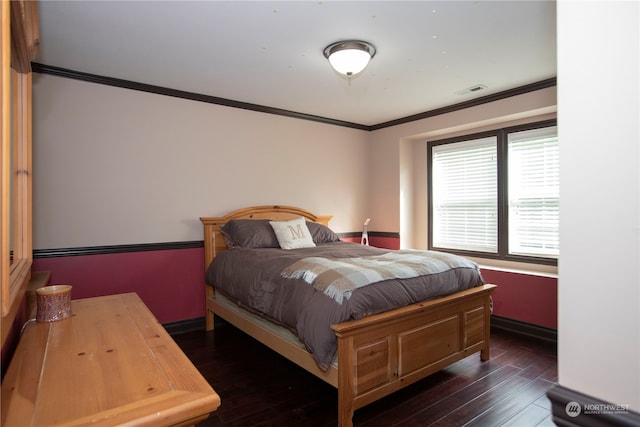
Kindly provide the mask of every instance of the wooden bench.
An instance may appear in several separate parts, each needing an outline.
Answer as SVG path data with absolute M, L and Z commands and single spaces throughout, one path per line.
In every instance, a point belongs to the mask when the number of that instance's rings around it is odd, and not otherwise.
M 64 320 L 48 323 L 33 322 L 26 327 L 2 383 L 1 406 L 1 426 L 79 425 L 106 426 L 125 424 L 132 426 L 181 426 L 192 425 L 204 419 L 220 405 L 220 398 L 135 293 L 72 300 L 72 316 Z

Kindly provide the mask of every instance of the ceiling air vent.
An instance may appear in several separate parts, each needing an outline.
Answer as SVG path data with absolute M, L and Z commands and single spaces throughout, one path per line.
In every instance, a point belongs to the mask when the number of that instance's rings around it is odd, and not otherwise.
M 474 93 L 482 91 L 488 88 L 487 87 L 487 86 L 483 84 L 478 84 L 456 92 L 454 92 L 458 95 L 465 95 Z

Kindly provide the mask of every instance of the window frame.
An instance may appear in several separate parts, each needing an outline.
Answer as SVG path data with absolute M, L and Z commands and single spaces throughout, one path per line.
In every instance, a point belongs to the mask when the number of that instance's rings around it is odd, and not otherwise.
M 559 256 L 555 258 L 527 255 L 509 254 L 509 226 L 508 157 L 508 135 L 512 133 L 548 127 L 557 126 L 557 119 L 541 121 L 518 125 L 431 141 L 427 141 L 427 188 L 428 210 L 427 239 L 428 249 L 444 251 L 470 257 L 492 259 L 557 266 Z M 484 138 L 495 137 L 497 141 L 496 151 L 497 159 L 497 253 L 455 249 L 434 246 L 433 242 L 434 228 L 433 180 L 432 176 L 433 168 L 433 147 L 448 144 Z

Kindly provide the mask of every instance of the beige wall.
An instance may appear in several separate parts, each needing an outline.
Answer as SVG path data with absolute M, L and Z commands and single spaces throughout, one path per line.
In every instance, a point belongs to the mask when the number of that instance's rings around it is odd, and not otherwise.
M 34 248 L 39 249 L 202 240 L 200 216 L 216 216 L 241 207 L 264 204 L 286 204 L 299 206 L 320 214 L 335 215 L 331 224 L 337 232 L 359 230 L 363 221 L 367 182 L 368 132 L 313 122 L 169 97 L 46 75 L 35 74 L 34 88 Z
M 37 249 L 201 240 L 200 216 L 221 215 L 235 208 L 260 204 L 292 204 L 323 214 L 334 214 L 332 225 L 337 232 L 359 231 L 365 218 L 371 218 L 370 231 L 400 232 L 403 247 L 426 247 L 427 214 L 426 149 L 425 141 L 464 132 L 468 133 L 528 121 L 555 117 L 556 89 L 549 88 L 443 115 L 370 132 L 101 85 L 36 73 L 34 87 L 34 243 Z

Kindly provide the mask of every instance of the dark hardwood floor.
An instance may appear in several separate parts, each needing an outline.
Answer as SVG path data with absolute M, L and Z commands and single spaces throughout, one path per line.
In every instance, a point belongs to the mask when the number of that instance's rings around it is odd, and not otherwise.
M 393 426 L 513 426 L 518 427 L 551 426 L 550 405 L 545 393 L 557 380 L 556 348 L 553 344 L 502 331 L 492 331 L 491 360 L 481 363 L 479 354 L 475 354 L 394 394 L 356 411 L 353 420 L 356 427 Z M 337 391 L 333 388 L 225 322 L 216 323 L 216 330 L 211 332 L 197 331 L 174 335 L 174 339 L 221 397 L 221 407 L 198 427 L 230 426 L 337 426 Z

